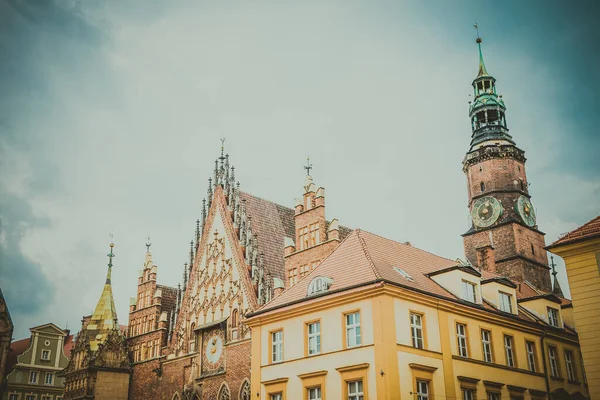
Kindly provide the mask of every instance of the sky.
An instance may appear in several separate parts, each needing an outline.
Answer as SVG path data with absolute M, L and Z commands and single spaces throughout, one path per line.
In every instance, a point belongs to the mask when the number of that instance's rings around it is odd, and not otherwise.
M 486 65 L 507 105 L 507 122 L 514 140 L 526 153 L 531 196 L 547 244 L 600 214 L 600 98 L 599 3 L 579 1 L 577 7 L 558 1 L 459 1 L 325 1 L 182 2 L 46 0 L 0 0 L 0 284 L 13 319 L 16 339 L 29 336 L 29 328 L 49 322 L 77 331 L 82 317 L 91 313 L 100 295 L 107 269 L 110 233 L 114 232 L 113 290 L 120 322 L 126 325 L 129 299 L 134 296 L 148 236 L 161 283 L 174 286 L 179 282 L 213 167 L 223 138 L 243 191 L 292 207 L 303 190 L 305 157 L 310 156 L 315 184 L 326 187 L 327 217 L 349 227 L 364 229 L 451 258 L 464 257 L 461 234 L 469 229 L 466 183 L 461 164 L 471 138 L 468 105 L 478 57 L 473 24 L 479 23 Z M 557 260 L 561 286 L 569 293 L 562 260 Z

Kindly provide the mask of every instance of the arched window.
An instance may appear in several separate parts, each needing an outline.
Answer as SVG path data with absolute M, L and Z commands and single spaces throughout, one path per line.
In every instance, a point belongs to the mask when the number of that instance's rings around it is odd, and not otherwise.
M 484 192 L 485 190 L 485 183 L 483 182 L 480 183 L 481 192 Z
M 181 400 L 181 399 L 180 395 L 176 392 L 173 396 L 171 400 Z
M 233 328 L 237 328 L 238 322 L 238 311 L 237 309 L 233 309 L 231 316 L 231 327 Z
M 246 378 L 243 383 L 240 390 L 239 400 L 249 400 L 251 399 L 250 392 L 250 384 L 248 380 Z
M 219 392 L 218 400 L 230 400 L 230 394 L 229 389 L 225 383 L 221 386 L 221 388 Z
M 316 276 L 318 277 L 313 278 L 308 287 L 308 296 L 316 294 L 327 291 L 333 282 L 333 279 L 320 276 Z

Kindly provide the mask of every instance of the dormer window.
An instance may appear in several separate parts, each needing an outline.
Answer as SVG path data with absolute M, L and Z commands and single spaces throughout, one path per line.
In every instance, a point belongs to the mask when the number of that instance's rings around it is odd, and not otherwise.
M 308 296 L 314 295 L 320 293 L 328 291 L 329 288 L 333 282 L 333 279 L 325 277 L 318 276 L 313 279 L 310 283 L 308 287 Z
M 511 313 L 512 313 L 512 296 L 509 294 L 503 292 L 499 292 L 499 309 L 504 312 Z
M 547 307 L 548 315 L 548 323 L 553 326 L 555 327 L 559 327 L 558 310 L 551 307 Z
M 463 280 L 462 282 L 463 292 L 463 300 L 470 301 L 468 302 L 476 303 L 477 299 L 476 292 L 476 286 L 474 283 L 467 281 Z
M 410 281 L 414 281 L 414 280 L 407 272 L 402 269 L 398 267 L 393 267 L 394 270 L 400 274 L 403 278 L 408 280 Z

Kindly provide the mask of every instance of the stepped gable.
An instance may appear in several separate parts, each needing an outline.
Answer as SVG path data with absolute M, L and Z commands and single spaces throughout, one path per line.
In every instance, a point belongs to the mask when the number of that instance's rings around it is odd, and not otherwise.
M 547 247 L 546 249 L 550 249 L 560 245 L 564 245 L 581 241 L 597 237 L 600 237 L 600 216 L 597 217 L 588 222 L 580 227 L 566 234 Z
M 239 191 L 240 199 L 245 200 L 246 214 L 252 219 L 252 231 L 257 234 L 259 250 L 264 254 L 265 268 L 274 277 L 285 280 L 284 237 L 296 238 L 295 221 L 295 210 L 255 196 L 245 192 Z M 353 231 L 349 228 L 340 225 L 340 239 L 342 240 Z M 326 225 L 329 226 L 329 220 Z

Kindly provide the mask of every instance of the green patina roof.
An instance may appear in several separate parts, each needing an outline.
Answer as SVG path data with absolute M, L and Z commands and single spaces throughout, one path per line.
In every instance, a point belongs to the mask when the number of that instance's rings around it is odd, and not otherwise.
M 479 51 L 479 68 L 477 78 L 490 76 L 487 71 L 486 68 L 483 57 L 481 47 L 481 38 L 477 40 Z
M 494 106 L 492 107 L 498 106 L 505 109 L 505 105 L 503 101 L 500 97 L 495 94 L 491 93 L 486 93 L 475 98 L 470 107 L 470 112 L 478 108 L 485 106 Z

